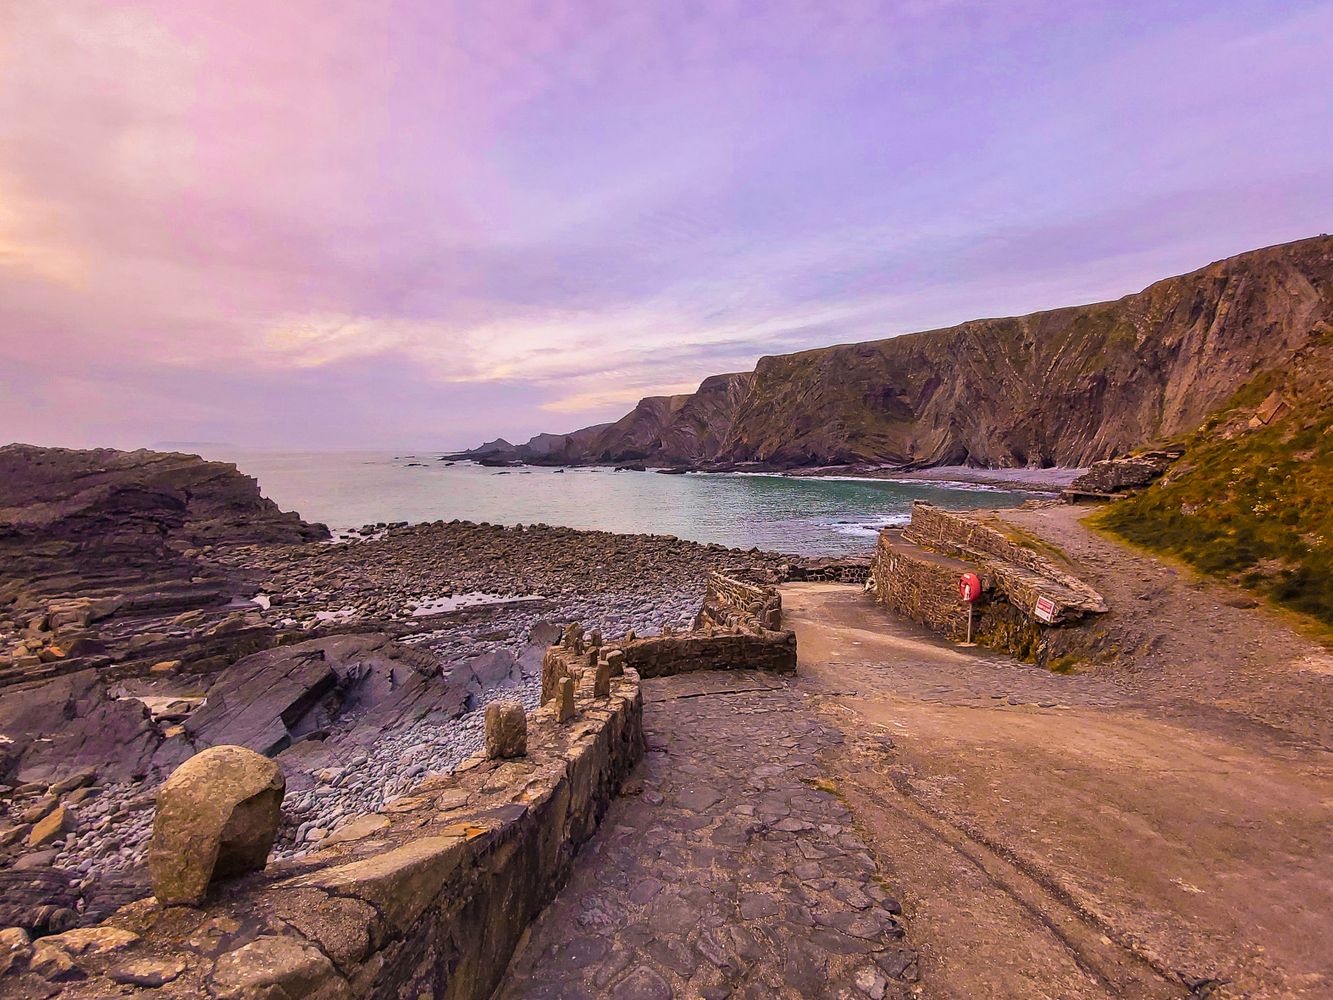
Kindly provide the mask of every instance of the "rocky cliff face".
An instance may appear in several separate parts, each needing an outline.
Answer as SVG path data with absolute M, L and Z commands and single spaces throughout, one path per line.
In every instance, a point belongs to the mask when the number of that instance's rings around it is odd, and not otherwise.
M 120 573 L 179 564 L 185 552 L 212 544 L 299 542 L 329 537 L 325 526 L 308 524 L 261 495 L 257 482 L 227 463 L 209 462 L 193 455 L 108 449 L 76 450 L 13 444 L 0 448 L 0 576 L 33 579 L 61 573 Z
M 945 464 L 988 466 L 1080 466 L 1191 430 L 1258 372 L 1280 366 L 1308 342 L 1316 325 L 1333 320 L 1333 237 L 1320 237 L 1246 253 L 1111 302 L 1048 311 L 1017 318 L 976 320 L 953 327 L 866 343 L 842 345 L 760 360 L 754 372 L 710 377 L 691 395 L 647 398 L 616 423 L 560 436 L 560 447 L 517 445 L 507 457 L 570 464 L 635 460 L 716 468 L 751 462 L 777 468 L 868 463 L 921 467 Z

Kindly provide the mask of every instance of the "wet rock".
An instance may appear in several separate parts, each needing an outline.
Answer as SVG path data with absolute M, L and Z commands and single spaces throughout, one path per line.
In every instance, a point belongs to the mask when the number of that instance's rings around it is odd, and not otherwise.
M 109 696 L 106 684 L 90 669 L 50 679 L 41 685 L 5 689 L 0 697 L 0 732 L 15 741 L 7 750 L 18 755 L 11 765 L 13 772 L 22 782 L 50 781 L 93 772 L 105 780 L 124 780 L 146 773 L 160 737 L 143 703 L 133 700 L 114 700 Z M 0 742 L 0 763 L 3 763 L 5 745 Z
M 165 904 L 185 903 L 196 904 L 202 900 L 212 880 L 264 868 L 277 833 L 285 784 L 280 767 L 259 754 L 241 747 L 213 747 L 191 758 L 178 768 L 160 789 L 148 860 L 154 895 Z

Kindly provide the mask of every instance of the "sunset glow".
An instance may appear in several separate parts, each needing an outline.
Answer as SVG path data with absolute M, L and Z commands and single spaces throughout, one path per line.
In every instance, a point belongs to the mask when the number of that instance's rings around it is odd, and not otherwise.
M 640 395 L 684 390 L 711 373 L 749 369 L 759 356 L 1110 297 L 1241 250 L 1324 232 L 1333 218 L 1333 8 L 1326 3 L 821 2 L 605 3 L 19 2 L 0 9 L 0 423 L 5 441 L 136 446 L 187 439 L 272 447 L 465 446 L 498 433 L 518 439 L 617 417 Z

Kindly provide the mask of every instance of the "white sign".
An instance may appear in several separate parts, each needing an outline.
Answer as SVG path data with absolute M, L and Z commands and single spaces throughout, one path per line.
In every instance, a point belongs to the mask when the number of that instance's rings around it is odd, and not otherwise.
M 1043 596 L 1038 598 L 1034 610 L 1034 614 L 1036 618 L 1047 623 L 1053 623 L 1056 609 L 1056 604 L 1052 599 Z

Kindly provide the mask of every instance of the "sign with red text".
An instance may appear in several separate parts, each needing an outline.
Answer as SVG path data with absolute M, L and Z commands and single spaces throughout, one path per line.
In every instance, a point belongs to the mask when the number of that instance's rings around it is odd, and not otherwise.
M 1051 599 L 1043 596 L 1038 598 L 1034 610 L 1034 616 L 1040 620 L 1049 623 L 1053 623 L 1055 618 L 1056 606 L 1055 602 Z

